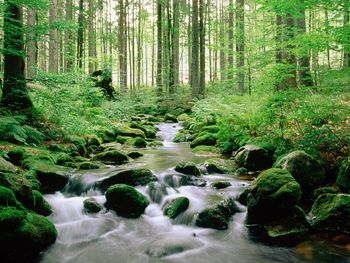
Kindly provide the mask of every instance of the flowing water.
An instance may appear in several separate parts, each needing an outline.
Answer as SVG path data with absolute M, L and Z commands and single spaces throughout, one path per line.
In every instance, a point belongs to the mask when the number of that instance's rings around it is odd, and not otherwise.
M 158 135 L 163 141 L 163 147 L 143 150 L 144 156 L 133 162 L 122 166 L 115 167 L 111 166 L 103 169 L 90 171 L 78 171 L 63 192 L 45 196 L 55 211 L 51 217 L 58 231 L 58 237 L 56 243 L 47 251 L 43 255 L 39 263 L 124 263 L 135 262 L 139 263 L 150 262 L 222 262 L 250 263 L 295 262 L 350 262 L 349 251 L 342 247 L 338 247 L 320 239 L 311 239 L 291 247 L 264 244 L 257 241 L 250 235 L 244 225 L 245 214 L 245 208 L 233 217 L 228 230 L 220 231 L 195 227 L 193 222 L 194 214 L 226 197 L 236 196 L 247 186 L 248 182 L 236 179 L 227 175 L 208 175 L 202 176 L 207 183 L 206 187 L 188 186 L 178 186 L 176 180 L 176 173 L 173 169 L 176 164 L 181 161 L 192 161 L 198 163 L 204 162 L 208 157 L 193 155 L 187 143 L 176 144 L 171 141 L 181 126 L 172 124 L 161 124 Z M 83 214 L 83 202 L 86 198 L 93 197 L 102 204 L 106 201 L 102 193 L 93 188 L 94 183 L 121 169 L 143 167 L 151 169 L 159 178 L 159 182 L 153 187 L 138 187 L 139 191 L 149 197 L 151 203 L 147 208 L 144 215 L 137 219 L 127 219 L 119 217 L 112 211 L 104 212 L 94 215 Z M 162 207 L 166 201 L 178 196 L 187 196 L 190 200 L 190 206 L 188 210 L 172 221 L 163 215 Z M 215 190 L 210 187 L 210 183 L 219 180 L 231 181 L 231 187 L 221 190 Z M 173 187 L 164 187 L 163 181 L 172 178 Z

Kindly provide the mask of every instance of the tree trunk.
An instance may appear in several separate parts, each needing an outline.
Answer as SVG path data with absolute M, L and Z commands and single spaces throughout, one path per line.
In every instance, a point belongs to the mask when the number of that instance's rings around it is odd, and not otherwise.
M 236 48 L 237 56 L 236 60 L 237 66 L 237 73 L 238 89 L 238 93 L 239 95 L 243 95 L 245 91 L 245 20 L 245 15 L 244 17 L 245 12 L 244 8 L 245 2 L 245 0 L 237 0 L 236 5 L 236 40 Z
M 234 77 L 234 30 L 234 5 L 233 0 L 229 0 L 229 4 L 228 11 L 229 15 L 228 18 L 228 75 L 228 79 L 232 81 Z M 238 20 L 236 24 L 237 26 L 238 24 Z
M 57 18 L 57 0 L 51 0 L 50 11 L 49 24 L 50 22 L 50 30 L 49 34 L 50 38 L 49 45 L 49 71 L 54 73 L 58 73 L 58 33 L 56 28 Z
M 191 77 L 192 97 L 196 98 L 197 97 L 199 96 L 199 39 L 198 34 L 199 30 L 198 19 L 198 0 L 192 0 L 192 54 Z
M 88 5 L 88 50 L 89 74 L 92 74 L 96 69 L 96 42 L 95 21 L 95 0 L 89 0 Z
M 120 83 L 120 89 L 122 93 L 126 94 L 127 90 L 127 56 L 126 35 L 126 29 L 125 25 L 126 21 L 126 17 L 125 4 L 124 0 L 119 0 L 119 22 L 118 26 L 119 36 L 119 63 Z
M 349 35 L 346 39 L 346 42 L 344 46 L 343 65 L 344 68 L 346 68 L 350 67 L 350 37 Z M 350 22 L 349 8 L 350 6 L 349 0 L 344 0 L 344 16 L 343 21 L 344 27 L 348 27 Z
M 27 73 L 26 77 L 30 79 L 31 79 L 35 76 L 35 72 L 37 67 L 38 49 L 37 39 L 37 35 L 35 32 L 34 27 L 36 26 L 37 20 L 37 11 L 33 8 L 28 8 L 27 15 L 27 25 L 31 30 L 31 32 L 27 35 L 27 39 L 26 43 L 27 47 Z
M 73 34 L 71 29 L 67 29 L 65 33 L 65 71 L 68 72 L 72 70 L 74 66 L 75 56 L 75 50 L 74 48 L 75 42 L 73 38 Z M 66 6 L 65 4 L 66 14 L 66 21 L 72 23 L 74 22 L 73 9 L 73 0 L 66 0 Z
M 204 96 L 205 92 L 205 83 L 206 69 L 205 38 L 205 28 L 206 20 L 205 15 L 206 5 L 205 0 L 200 0 L 199 5 L 200 6 L 199 11 L 199 57 L 199 95 Z
M 83 69 L 83 63 L 84 43 L 84 0 L 79 0 L 79 5 L 78 24 L 78 28 L 77 47 L 77 59 L 78 67 L 79 69 Z
M 3 50 L 4 60 L 4 80 L 1 101 L 1 105 L 15 111 L 27 110 L 32 107 L 32 103 L 30 99 L 26 88 L 25 77 L 24 49 L 23 28 L 23 17 L 22 10 L 19 5 L 13 3 L 13 1 L 5 1 L 4 3 L 6 16 L 4 16 L 4 46 Z
M 163 20 L 162 16 L 163 12 L 163 7 L 162 0 L 157 0 L 157 74 L 156 78 L 157 90 L 157 95 L 159 96 L 162 94 L 163 90 L 163 69 L 162 71 L 163 63 Z
M 172 63 L 170 68 L 171 70 L 171 74 L 170 93 L 174 93 L 176 85 L 178 85 L 179 81 L 179 50 L 180 22 L 180 5 L 179 1 L 174 0 L 176 1 L 173 1 L 173 18 L 172 39 L 172 57 L 171 61 Z

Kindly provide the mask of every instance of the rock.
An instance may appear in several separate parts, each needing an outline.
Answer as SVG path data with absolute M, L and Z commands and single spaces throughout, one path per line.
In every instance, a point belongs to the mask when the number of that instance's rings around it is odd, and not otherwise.
M 313 200 L 315 200 L 321 195 L 326 193 L 331 194 L 337 194 L 338 192 L 335 188 L 331 187 L 327 186 L 329 187 L 322 187 L 318 188 L 313 191 Z
M 133 169 L 120 172 L 105 179 L 104 179 L 98 183 L 99 188 L 104 191 L 105 190 L 109 187 L 115 184 L 126 184 L 131 186 L 146 185 L 151 182 L 156 181 L 158 180 L 156 176 L 153 174 L 151 170 L 143 168 L 139 169 Z
M 95 155 L 92 159 L 94 161 L 101 161 L 102 163 L 109 164 L 115 164 L 119 165 L 128 162 L 128 156 L 125 154 L 117 150 L 109 150 Z
M 94 134 L 89 134 L 91 135 L 87 135 L 86 138 L 87 145 L 88 147 L 90 146 L 94 146 L 99 147 L 103 142 L 103 140 L 101 138 Z
M 214 133 L 218 133 L 220 130 L 220 128 L 218 126 L 214 125 L 209 125 L 211 126 L 206 126 L 202 128 L 202 132 Z
M 69 163 L 74 162 L 74 160 L 69 154 L 62 152 L 58 152 L 60 153 L 57 153 L 54 157 L 56 164 L 61 165 L 66 165 L 64 164 Z
M 200 227 L 217 229 L 219 230 L 223 230 L 228 228 L 229 221 L 234 214 L 240 211 L 240 210 L 236 204 L 235 204 L 234 200 L 230 198 L 231 199 L 224 200 L 220 202 L 220 203 L 213 207 L 207 208 L 198 214 L 198 216 L 196 220 L 196 225 Z
M 90 79 L 94 82 L 95 86 L 101 89 L 106 97 L 110 99 L 113 99 L 115 94 L 115 91 L 112 82 L 112 73 L 110 69 L 106 68 L 106 69 L 94 71 L 90 76 Z
M 190 120 L 191 118 L 188 114 L 184 113 L 182 114 L 181 114 L 177 117 L 177 121 L 180 122 L 182 122 Z
M 209 174 L 214 173 L 223 174 L 231 172 L 228 166 L 225 161 L 226 160 L 220 159 L 210 159 L 206 161 L 204 165 L 206 169 Z
M 102 140 L 105 143 L 113 142 L 115 140 L 116 136 L 115 131 L 111 129 L 107 129 L 106 127 L 98 127 L 100 128 L 96 129 L 96 132 L 98 135 Z
M 229 182 L 222 181 L 219 181 L 212 183 L 211 186 L 212 187 L 216 189 L 223 189 L 231 186 L 231 183 Z
M 203 132 L 205 133 L 201 133 L 191 142 L 190 147 L 193 148 L 194 148 L 201 145 L 213 146 L 216 145 L 217 137 L 215 134 L 210 134 L 212 133 Z
M 2 259 L 5 262 L 30 262 L 39 255 L 39 253 L 47 248 L 56 241 L 57 232 L 53 224 L 45 217 L 32 213 L 28 213 L 24 210 L 18 210 L 13 207 L 0 207 L 0 228 L 1 232 L 0 239 L 2 255 Z
M 131 128 L 135 128 L 143 131 L 144 132 L 146 137 L 152 139 L 156 137 L 157 130 L 151 125 L 142 125 L 136 122 L 132 122 L 130 125 Z
M 185 211 L 186 211 L 189 206 L 190 202 L 188 198 L 186 197 L 179 197 L 170 201 L 165 204 L 163 210 L 165 215 L 172 219 L 176 218 L 179 214 Z
M 155 140 L 148 143 L 149 148 L 150 147 L 159 147 L 163 146 L 163 142 L 158 140 Z
M 261 147 L 254 145 L 249 144 L 242 147 L 235 152 L 234 158 L 238 165 L 247 169 L 250 171 L 257 171 L 266 169 L 271 167 L 273 162 L 273 159 L 271 153 L 267 150 Z
M 135 159 L 139 158 L 143 156 L 144 156 L 143 153 L 135 151 L 131 151 L 133 152 L 130 152 L 127 154 L 130 158 Z
M 249 173 L 249 172 L 246 168 L 242 167 L 238 168 L 235 172 L 236 177 L 237 176 L 241 176 L 248 175 Z
M 0 158 L 0 171 L 9 172 L 15 172 L 17 171 L 17 167 L 15 166 L 11 163 L 7 161 L 1 157 Z
M 113 209 L 118 215 L 129 218 L 136 218 L 142 215 L 149 203 L 145 196 L 138 192 L 134 187 L 123 184 L 117 184 L 108 188 L 105 195 L 106 195 L 107 204 L 108 208 Z
M 145 148 L 147 146 L 147 142 L 145 141 L 146 140 L 140 137 L 136 137 L 136 139 L 135 137 L 132 143 L 133 146 L 137 148 Z
M 250 189 L 248 188 L 246 188 L 243 192 L 238 195 L 237 200 L 237 201 L 243 205 L 247 206 L 247 199 L 250 192 Z
M 311 189 L 314 189 L 321 185 L 324 180 L 326 176 L 326 172 L 319 162 L 310 155 L 302 151 L 294 151 L 285 156 L 279 160 L 274 164 L 274 167 L 288 170 L 295 179 L 300 185 L 303 190 L 305 190 L 304 193 L 310 192 Z
M 85 161 L 85 162 L 80 163 L 79 165 L 79 169 L 83 170 L 87 170 L 98 169 L 100 168 L 100 165 L 96 163 L 92 162 Z
M 88 198 L 83 201 L 84 206 L 84 212 L 94 214 L 92 213 L 97 213 L 101 211 L 103 208 L 96 200 L 95 198 Z
M 117 136 L 125 136 L 135 138 L 135 137 L 139 137 L 146 138 L 146 137 L 145 133 L 141 130 L 139 129 L 131 128 L 123 124 L 119 124 L 114 126 L 114 134 Z
M 271 168 L 261 173 L 252 184 L 247 199 L 247 220 L 248 224 L 261 224 L 273 221 L 277 219 L 282 218 L 289 215 L 290 213 L 299 202 L 301 197 L 301 190 L 300 186 L 288 171 L 277 168 Z
M 154 116 L 148 116 L 147 119 L 148 122 L 157 123 L 161 122 L 164 120 L 162 118 Z
M 350 193 L 350 157 L 346 158 L 341 162 L 336 181 L 336 184 L 343 192 Z
M 178 143 L 186 142 L 187 140 L 187 135 L 181 132 L 180 132 L 178 133 L 177 133 L 173 140 L 173 142 Z
M 217 156 L 221 155 L 220 149 L 214 146 L 211 146 L 201 145 L 192 149 L 192 152 L 197 155 L 210 156 Z
M 49 216 L 52 212 L 51 206 L 50 205 L 45 199 L 39 191 L 35 190 L 32 191 L 33 199 L 33 205 L 32 210 L 37 213 L 44 216 Z
M 54 193 L 54 192 L 62 190 L 67 184 L 69 180 L 69 177 L 66 172 L 61 170 L 59 166 L 48 165 L 44 163 L 38 163 L 32 168 L 35 173 L 37 178 L 40 182 L 41 186 L 41 192 L 46 193 Z
M 65 142 L 74 144 L 78 150 L 78 151 L 81 156 L 85 156 L 87 152 L 86 148 L 87 144 L 85 139 L 79 136 L 73 135 L 69 136 L 65 139 Z
M 170 186 L 173 187 L 188 186 L 188 185 L 200 187 L 205 187 L 207 183 L 204 179 L 201 179 L 195 176 L 179 174 L 171 174 L 164 177 L 164 182 Z
M 0 206 L 11 206 L 16 207 L 18 204 L 15 195 L 11 189 L 1 186 L 0 187 Z
M 190 162 L 181 162 L 176 165 L 175 170 L 176 171 L 180 173 L 187 174 L 187 175 L 200 176 L 200 171 L 196 166 L 194 163 Z
M 150 197 L 152 201 L 160 204 L 164 196 L 165 196 L 168 194 L 166 185 L 162 184 L 158 182 L 152 182 L 148 184 L 146 190 L 147 193 Z
M 168 113 L 166 113 L 164 117 L 165 122 L 170 122 L 175 123 L 177 122 L 177 118 L 173 115 Z
M 349 233 L 350 231 L 350 194 L 330 194 L 326 193 L 319 196 L 314 203 L 311 210 L 309 214 L 310 223 L 313 228 L 317 230 L 323 231 L 327 231 Z

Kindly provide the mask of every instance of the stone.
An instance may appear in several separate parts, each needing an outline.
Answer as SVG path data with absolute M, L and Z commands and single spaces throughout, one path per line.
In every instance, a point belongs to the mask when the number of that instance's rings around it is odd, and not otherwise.
M 92 159 L 94 161 L 101 161 L 102 163 L 109 164 L 116 164 L 118 165 L 123 164 L 128 162 L 128 156 L 122 152 L 121 152 L 117 150 L 109 150 L 95 155 Z
M 342 191 L 346 193 L 350 193 L 350 157 L 346 158 L 341 162 L 339 170 L 337 175 L 336 184 Z
M 84 208 L 84 212 L 93 214 L 96 213 L 100 212 L 103 208 L 96 200 L 95 198 L 88 198 L 83 201 Z
M 221 154 L 221 153 L 220 149 L 214 146 L 200 145 L 192 149 L 192 152 L 197 155 L 208 156 L 220 156 Z
M 179 214 L 184 212 L 185 211 L 186 211 L 189 206 L 190 202 L 188 198 L 186 197 L 178 197 L 170 201 L 165 204 L 163 209 L 164 213 L 164 215 L 168 216 L 171 219 L 175 219 Z
M 193 148 L 194 148 L 201 145 L 212 146 L 216 145 L 217 140 L 217 136 L 214 134 L 206 132 L 202 132 L 204 133 L 201 133 L 191 142 L 190 147 Z
M 164 118 L 165 122 L 169 122 L 176 123 L 177 121 L 177 120 L 176 116 L 168 113 L 167 112 L 164 116 Z
M 271 167 L 273 163 L 273 159 L 271 153 L 267 150 L 261 147 L 254 145 L 249 144 L 240 148 L 235 152 L 234 157 L 235 161 L 237 162 L 238 166 L 243 167 L 249 170 L 250 171 L 257 171 L 266 169 Z
M 143 153 L 135 151 L 131 151 L 133 152 L 130 152 L 127 154 L 130 158 L 135 159 L 139 158 L 143 156 L 144 156 Z
M 223 189 L 231 186 L 231 183 L 230 182 L 222 181 L 216 181 L 218 182 L 213 182 L 211 185 L 212 188 L 217 189 Z
M 5 160 L 4 158 L 0 157 L 0 170 L 6 172 L 15 172 L 17 171 L 17 167 L 15 166 L 11 163 Z
M 146 138 L 146 137 L 145 133 L 141 130 L 139 129 L 131 128 L 124 124 L 119 124 L 114 126 L 114 132 L 115 136 L 123 136 L 135 138 L 136 137 Z
M 187 175 L 200 176 L 200 171 L 196 166 L 194 163 L 190 162 L 181 162 L 176 165 L 175 170 L 176 171 L 180 173 L 187 174 Z

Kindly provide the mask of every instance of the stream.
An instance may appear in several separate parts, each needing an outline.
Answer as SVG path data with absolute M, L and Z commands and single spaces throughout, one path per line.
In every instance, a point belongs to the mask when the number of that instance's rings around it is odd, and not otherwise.
M 86 198 L 93 197 L 102 205 L 106 200 L 103 194 L 91 186 L 96 182 L 119 170 L 142 167 L 151 169 L 159 179 L 158 186 L 171 175 L 178 174 L 173 169 L 179 161 L 189 161 L 202 164 L 209 156 L 197 156 L 192 153 L 188 143 L 173 143 L 172 140 L 181 127 L 177 124 L 160 124 L 158 135 L 163 141 L 163 146 L 158 148 L 140 150 L 144 156 L 130 163 L 120 166 L 110 166 L 102 169 L 86 171 L 77 171 L 72 178 L 68 186 L 61 192 L 45 196 L 55 212 L 50 216 L 58 231 L 58 237 L 56 243 L 43 254 L 39 263 L 128 263 L 135 262 L 139 263 L 154 262 L 223 262 L 248 263 L 257 262 L 261 263 L 284 262 L 350 262 L 349 251 L 341 247 L 319 238 L 311 238 L 293 246 L 278 246 L 257 241 L 249 233 L 244 225 L 246 212 L 242 205 L 242 212 L 235 215 L 231 221 L 228 230 L 221 231 L 195 227 L 193 219 L 196 213 L 226 197 L 236 197 L 247 186 L 249 182 L 237 179 L 231 176 L 215 174 L 202 176 L 207 183 L 205 187 L 189 186 L 169 187 L 165 189 L 161 187 L 136 187 L 152 201 L 144 213 L 139 219 L 128 219 L 117 216 L 113 211 L 106 211 L 93 215 L 83 213 L 83 202 Z M 167 217 L 163 215 L 162 207 L 167 200 L 183 195 L 190 199 L 190 206 L 188 210 L 172 221 Z M 226 189 L 216 190 L 210 187 L 211 182 L 220 180 L 229 181 L 232 185 Z

